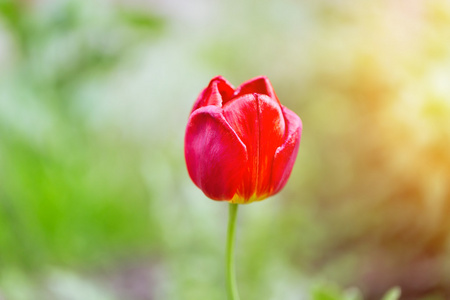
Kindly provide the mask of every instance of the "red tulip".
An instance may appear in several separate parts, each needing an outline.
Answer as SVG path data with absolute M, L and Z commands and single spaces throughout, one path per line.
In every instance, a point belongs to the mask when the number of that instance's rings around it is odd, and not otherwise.
M 257 77 L 244 83 L 236 89 L 223 77 L 219 76 L 214 78 L 199 96 L 193 107 L 188 121 L 185 138 L 185 158 L 189 174 L 194 183 L 211 199 L 228 201 L 232 203 L 247 203 L 262 200 L 280 191 L 285 185 L 292 170 L 298 151 L 302 129 L 301 119 L 292 111 L 281 105 L 267 77 Z

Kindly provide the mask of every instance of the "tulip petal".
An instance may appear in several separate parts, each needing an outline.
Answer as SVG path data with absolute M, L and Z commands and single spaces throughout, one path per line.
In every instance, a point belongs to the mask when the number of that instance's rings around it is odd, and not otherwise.
M 285 122 L 280 106 L 266 95 L 252 94 L 247 94 L 227 103 L 223 108 L 223 113 L 226 119 L 247 148 L 248 162 L 245 168 L 242 184 L 238 187 L 237 194 L 246 201 L 250 201 L 261 200 L 267 196 L 273 188 L 270 187 L 271 179 L 271 173 L 275 151 L 282 143 L 285 132 Z
M 247 160 L 246 146 L 242 142 L 227 122 L 222 114 L 222 110 L 214 105 L 200 108 L 193 113 L 189 119 L 185 137 L 185 158 L 189 174 L 194 183 L 210 198 L 216 200 L 230 200 L 235 194 L 239 184 L 242 180 L 242 176 Z
M 272 185 L 274 188 L 271 195 L 278 193 L 285 185 L 291 173 L 299 148 L 302 130 L 302 121 L 295 113 L 283 106 L 281 107 L 285 118 L 286 126 L 286 135 L 283 143 L 276 151 L 273 163 L 272 174 Z
M 226 79 L 221 76 L 217 76 L 211 80 L 208 86 L 201 92 L 196 101 L 191 112 L 191 113 L 197 109 L 205 106 L 212 105 L 222 107 L 222 104 L 232 98 L 234 91 L 233 87 Z
M 238 97 L 246 94 L 257 93 L 262 95 L 266 95 L 275 100 L 280 106 L 280 103 L 268 78 L 264 76 L 260 76 L 247 81 L 242 84 L 236 89 L 234 93 L 234 97 Z

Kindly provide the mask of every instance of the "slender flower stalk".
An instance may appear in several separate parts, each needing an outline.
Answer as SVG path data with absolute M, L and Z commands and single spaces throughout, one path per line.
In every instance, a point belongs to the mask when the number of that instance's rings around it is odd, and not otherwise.
M 227 238 L 226 255 L 226 270 L 227 288 L 228 300 L 240 300 L 239 296 L 236 282 L 234 257 L 235 257 L 234 251 L 235 233 L 235 227 L 238 208 L 238 204 L 229 203 L 229 218 Z

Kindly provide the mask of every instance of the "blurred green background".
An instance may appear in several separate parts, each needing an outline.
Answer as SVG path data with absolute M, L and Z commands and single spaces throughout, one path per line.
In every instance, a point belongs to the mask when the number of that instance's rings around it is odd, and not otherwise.
M 302 117 L 304 128 L 300 152 L 290 180 L 281 194 L 262 202 L 240 207 L 237 240 L 237 277 L 242 299 L 310 299 L 311 289 L 316 299 L 378 299 L 392 286 L 402 287 L 402 299 L 450 299 L 450 2 L 443 0 L 379 0 L 373 1 L 329 0 L 305 1 L 171 0 L 0 0 L 0 300 L 74 299 L 79 300 L 224 299 L 224 251 L 228 205 L 209 200 L 191 183 L 184 165 L 183 140 L 188 115 L 196 97 L 214 75 L 223 75 L 236 86 L 257 75 L 268 75 L 281 102 Z

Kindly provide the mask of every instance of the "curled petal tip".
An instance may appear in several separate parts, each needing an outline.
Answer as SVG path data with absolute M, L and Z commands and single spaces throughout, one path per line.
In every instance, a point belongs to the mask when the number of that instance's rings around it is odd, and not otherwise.
M 269 79 L 267 77 L 263 76 L 258 76 L 247 81 L 240 85 L 235 91 L 235 97 L 246 94 L 251 93 L 255 93 L 259 94 L 266 95 L 275 100 L 279 103 L 278 99 L 275 93 L 271 83 Z
M 219 75 L 213 78 L 210 82 L 208 86 L 201 92 L 196 101 L 193 107 L 191 112 L 192 112 L 201 107 L 205 106 L 212 105 L 220 107 L 222 106 L 224 102 L 228 101 L 232 96 L 234 92 L 233 86 L 223 77 Z

